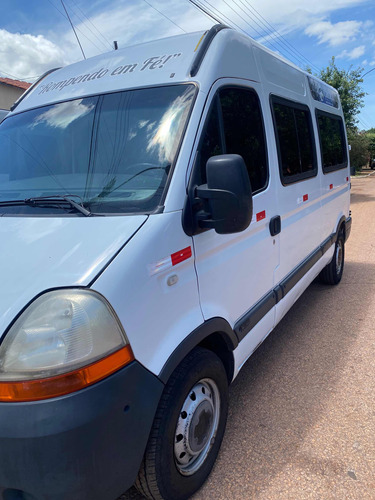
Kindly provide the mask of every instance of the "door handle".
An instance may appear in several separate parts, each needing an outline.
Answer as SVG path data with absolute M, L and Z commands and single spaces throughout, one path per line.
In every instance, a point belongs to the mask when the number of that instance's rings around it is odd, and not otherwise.
M 269 228 L 271 236 L 274 236 L 280 233 L 281 231 L 281 217 L 279 216 L 276 216 L 272 217 L 269 224 Z

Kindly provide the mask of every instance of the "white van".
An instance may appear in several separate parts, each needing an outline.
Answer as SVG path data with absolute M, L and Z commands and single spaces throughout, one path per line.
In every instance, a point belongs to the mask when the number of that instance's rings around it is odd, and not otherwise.
M 0 128 L 0 212 L 1 270 L 0 313 L 0 498 L 11 500 L 114 500 L 134 483 L 146 498 L 176 500 L 189 498 L 206 480 L 219 451 L 227 418 L 228 386 L 246 361 L 318 274 L 328 284 L 338 284 L 344 267 L 344 244 L 352 227 L 349 209 L 350 187 L 348 153 L 341 105 L 336 91 L 243 35 L 218 24 L 209 31 L 176 36 L 101 55 L 49 73 L 21 98 Z

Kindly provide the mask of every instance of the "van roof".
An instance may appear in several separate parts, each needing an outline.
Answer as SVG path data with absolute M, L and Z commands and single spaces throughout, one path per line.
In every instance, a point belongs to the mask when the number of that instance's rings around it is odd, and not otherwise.
M 249 37 L 223 25 L 216 25 L 209 30 L 175 36 L 135 45 L 96 56 L 48 73 L 22 96 L 13 108 L 17 113 L 29 109 L 70 99 L 136 88 L 195 81 L 203 91 L 208 92 L 213 82 L 219 78 L 232 77 L 268 82 L 272 85 L 289 90 L 297 96 L 307 95 L 308 81 L 314 97 L 313 87 L 323 88 L 321 95 L 329 96 L 325 103 L 330 105 L 334 102 L 339 102 L 337 91 L 258 43 Z
M 49 74 L 33 88 L 24 100 L 16 108 L 17 112 L 55 102 L 88 95 L 92 95 L 116 91 L 124 89 L 158 85 L 190 80 L 189 69 L 198 49 L 198 44 L 206 32 L 202 31 L 183 35 L 175 36 L 131 46 L 99 55 L 56 70 Z

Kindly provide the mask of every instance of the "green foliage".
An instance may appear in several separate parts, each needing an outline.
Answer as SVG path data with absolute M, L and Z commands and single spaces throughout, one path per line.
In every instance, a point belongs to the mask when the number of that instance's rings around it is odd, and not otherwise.
M 365 133 L 368 139 L 368 148 L 369 162 L 371 162 L 374 158 L 375 160 L 375 129 L 371 129 Z
M 362 167 L 367 165 L 369 158 L 369 145 L 370 141 L 366 133 L 359 133 L 350 129 L 348 131 L 348 141 L 351 146 L 350 157 L 350 162 L 352 167 L 355 167 L 356 171 L 360 171 Z
M 334 56 L 327 67 L 321 70 L 317 76 L 322 80 L 338 90 L 340 97 L 346 125 L 347 129 L 354 132 L 357 123 L 356 116 L 364 105 L 363 100 L 366 94 L 361 88 L 363 68 L 352 69 L 352 67 L 347 70 L 339 69 L 336 65 Z

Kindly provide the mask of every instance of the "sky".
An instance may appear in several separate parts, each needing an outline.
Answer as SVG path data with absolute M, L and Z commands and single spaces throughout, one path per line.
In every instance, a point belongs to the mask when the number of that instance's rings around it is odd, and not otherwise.
M 362 67 L 365 74 L 362 88 L 366 92 L 365 105 L 359 116 L 358 128 L 365 130 L 375 126 L 375 0 L 194 0 L 224 23 L 244 32 L 304 69 L 309 66 L 314 73 L 327 66 L 332 56 L 336 57 L 336 65 L 342 69 Z M 72 21 L 86 57 L 110 51 L 114 40 L 118 42 L 119 48 L 146 41 L 210 28 L 216 22 L 198 9 L 188 0 L 63 0 Z M 31 81 L 49 69 L 63 66 L 82 59 L 83 55 L 65 13 L 61 0 L 0 0 L 0 76 Z

